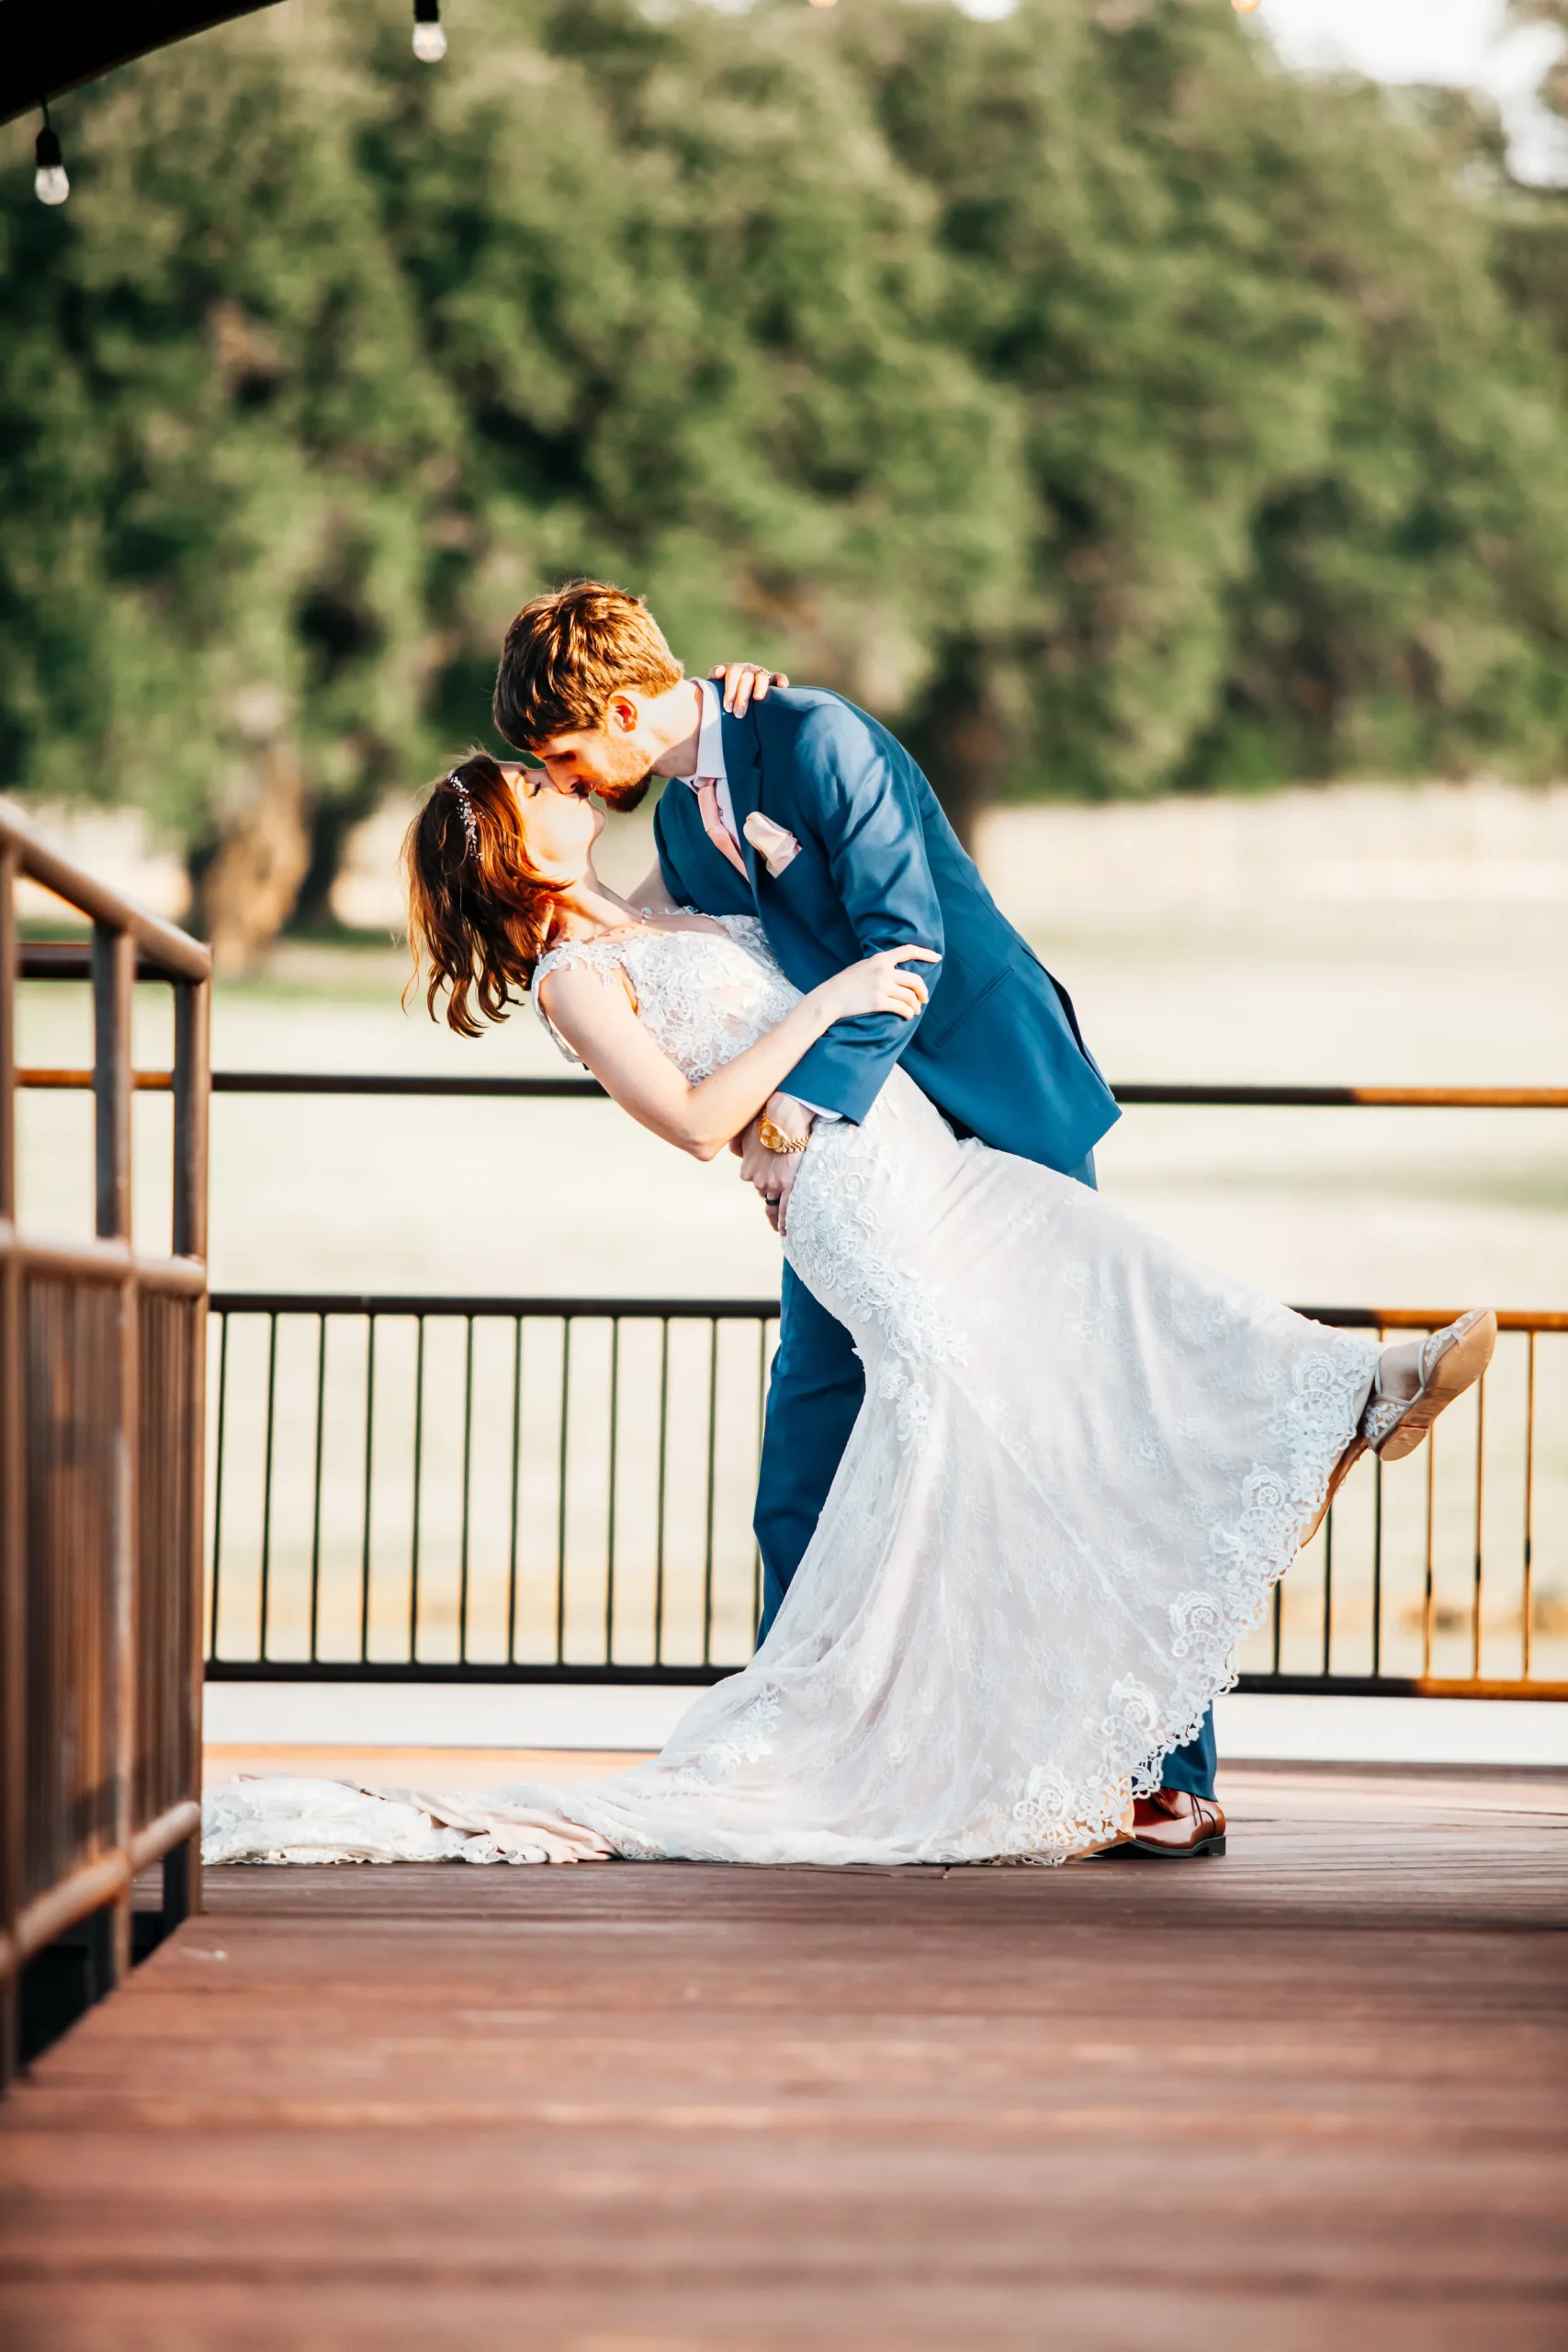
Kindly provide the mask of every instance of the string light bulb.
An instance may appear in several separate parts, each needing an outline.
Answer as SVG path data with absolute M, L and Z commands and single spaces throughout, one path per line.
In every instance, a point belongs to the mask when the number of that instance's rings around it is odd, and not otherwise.
M 414 0 L 414 20 L 412 37 L 413 55 L 423 63 L 435 63 L 446 56 L 447 45 L 446 34 L 440 21 L 439 0 Z
M 1232 0 L 1233 9 L 1238 14 L 1248 14 L 1255 13 L 1260 6 L 1260 0 Z
M 38 135 L 35 146 L 35 194 L 41 203 L 52 207 L 63 204 L 69 197 L 70 184 L 63 164 L 60 140 L 49 121 L 46 107 L 43 127 Z

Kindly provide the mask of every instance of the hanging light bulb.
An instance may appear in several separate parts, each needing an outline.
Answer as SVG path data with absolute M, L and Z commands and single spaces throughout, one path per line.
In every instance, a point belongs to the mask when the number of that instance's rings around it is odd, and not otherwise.
M 38 136 L 35 146 L 35 192 L 39 200 L 48 206 L 59 206 L 67 200 L 70 191 L 69 178 L 64 168 L 59 138 L 49 122 L 46 107 L 44 124 Z
M 817 7 L 823 8 L 830 7 L 837 5 L 837 0 L 810 0 L 810 5 Z
M 439 0 L 414 0 L 414 19 L 412 47 L 415 57 L 422 62 L 434 63 L 442 60 L 446 52 L 446 38 L 439 18 Z
M 1256 12 L 1260 5 L 1260 0 L 1232 0 L 1233 9 L 1239 14 L 1248 14 Z

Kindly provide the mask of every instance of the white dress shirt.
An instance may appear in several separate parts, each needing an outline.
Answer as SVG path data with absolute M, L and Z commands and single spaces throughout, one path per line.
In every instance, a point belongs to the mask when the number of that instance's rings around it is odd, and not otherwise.
M 728 834 L 743 856 L 744 847 L 736 820 L 723 748 L 722 705 L 718 691 L 711 681 L 696 681 L 703 706 L 699 729 L 697 766 L 693 774 L 679 779 L 695 793 L 701 781 L 710 779 L 716 783 L 719 814 Z
M 695 681 L 702 699 L 702 714 L 699 725 L 697 764 L 694 774 L 676 779 L 695 793 L 700 782 L 711 779 L 716 785 L 718 813 L 727 832 L 743 856 L 744 847 L 736 818 L 723 748 L 722 703 L 717 687 L 709 680 Z M 838 1119 L 839 1114 L 805 1102 L 801 1106 L 824 1122 Z M 797 1101 L 802 1098 L 787 1096 L 781 1099 Z

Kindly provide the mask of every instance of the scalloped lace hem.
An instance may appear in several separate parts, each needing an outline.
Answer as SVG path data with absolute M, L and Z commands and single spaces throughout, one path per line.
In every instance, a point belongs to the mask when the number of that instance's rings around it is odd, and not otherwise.
M 1210 1549 L 1224 1567 L 1213 1590 L 1184 1594 L 1171 1604 L 1172 1655 L 1183 1667 L 1176 1689 L 1161 1702 L 1136 1677 L 1122 1677 L 1109 1694 L 1101 1771 L 1076 1791 L 1054 1766 L 1035 1773 L 1012 1812 L 1020 1836 L 1009 1857 L 1055 1866 L 1113 1842 L 1128 1802 L 1158 1790 L 1164 1759 L 1197 1736 L 1209 1708 L 1240 1679 L 1234 1654 L 1266 1614 L 1270 1598 L 1297 1555 L 1302 1534 L 1316 1513 L 1334 1469 L 1358 1430 L 1376 1362 L 1376 1344 L 1370 1342 L 1363 1365 L 1348 1352 L 1309 1356 L 1297 1365 L 1291 1398 L 1279 1418 L 1289 1466 L 1284 1475 L 1256 1468 L 1245 1483 L 1236 1521 L 1213 1532 Z

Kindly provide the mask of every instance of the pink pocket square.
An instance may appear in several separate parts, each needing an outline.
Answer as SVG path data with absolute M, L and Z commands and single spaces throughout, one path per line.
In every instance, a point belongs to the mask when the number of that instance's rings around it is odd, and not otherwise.
M 745 838 L 763 859 L 770 876 L 776 879 L 799 853 L 800 843 L 791 832 L 759 811 L 752 811 L 745 820 L 743 830 Z

